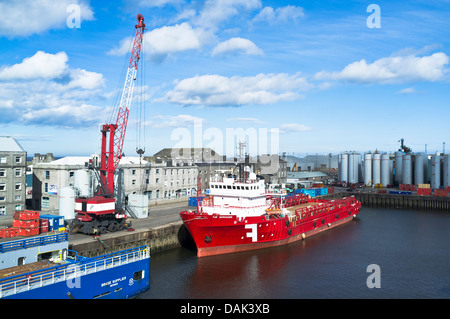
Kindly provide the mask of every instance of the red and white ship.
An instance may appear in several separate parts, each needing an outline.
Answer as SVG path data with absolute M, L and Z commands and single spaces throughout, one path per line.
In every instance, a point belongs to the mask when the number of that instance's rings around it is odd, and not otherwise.
M 240 180 L 228 177 L 222 177 L 210 182 L 209 198 L 204 198 L 201 204 L 197 204 L 197 211 L 182 211 L 180 215 L 196 244 L 198 257 L 252 250 L 283 245 L 297 241 L 347 222 L 355 218 L 362 204 L 352 196 L 335 200 L 315 199 L 303 193 L 288 197 L 284 194 L 267 193 L 265 187 L 264 180 L 258 180 L 255 173 L 250 173 L 248 178 Z

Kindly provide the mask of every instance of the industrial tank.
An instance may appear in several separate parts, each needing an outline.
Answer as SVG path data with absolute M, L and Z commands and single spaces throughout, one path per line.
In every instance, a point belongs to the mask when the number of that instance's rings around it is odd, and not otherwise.
M 412 183 L 412 162 L 411 155 L 409 154 L 403 154 L 402 159 L 402 184 L 407 184 L 411 185 Z
M 64 187 L 60 189 L 59 198 L 59 214 L 60 216 L 64 216 L 64 220 L 67 221 L 73 220 L 75 217 L 75 190 L 71 187 Z
M 401 184 L 402 182 L 402 159 L 403 153 L 399 151 L 395 152 L 395 176 L 394 180 L 396 185 Z
M 348 156 L 348 182 L 351 183 L 358 183 L 359 181 L 359 173 L 361 165 L 361 155 L 357 153 L 349 153 Z
M 364 183 L 366 186 L 371 185 L 372 185 L 372 154 L 370 153 L 366 153 L 364 156 Z
M 415 159 L 414 164 L 414 183 L 415 185 L 424 184 L 424 158 L 425 158 L 423 153 L 416 153 L 414 156 Z
M 450 186 L 450 175 L 449 177 L 450 169 L 450 159 L 449 155 L 444 155 L 443 158 L 443 186 L 446 187 Z
M 391 185 L 392 167 L 390 159 L 388 154 L 382 154 L 381 157 L 381 183 L 385 188 L 387 185 Z
M 440 186 L 440 157 L 438 154 L 431 156 L 431 188 L 434 189 L 439 188 Z
M 348 182 L 348 154 L 344 153 L 342 154 L 341 155 L 341 175 L 340 173 L 341 181 L 344 182 Z
M 381 182 L 381 154 L 377 153 L 373 155 L 373 185 L 380 184 Z
M 74 187 L 77 191 L 79 197 L 86 197 L 84 198 L 92 197 L 93 193 L 92 184 L 91 172 L 88 170 L 77 170 L 74 174 Z

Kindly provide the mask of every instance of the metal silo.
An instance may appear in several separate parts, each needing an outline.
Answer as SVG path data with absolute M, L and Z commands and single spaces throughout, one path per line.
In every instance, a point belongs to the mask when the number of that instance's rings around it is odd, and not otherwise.
M 364 156 L 364 184 L 367 186 L 372 185 L 372 154 L 370 153 L 366 153 Z
M 411 155 L 409 154 L 403 154 L 402 161 L 402 184 L 412 184 L 412 162 Z
M 380 184 L 381 182 L 381 154 L 376 153 L 376 154 L 373 155 L 373 185 Z
M 381 157 L 381 183 L 385 188 L 387 185 L 391 185 L 391 179 L 392 173 L 389 156 L 388 154 L 382 154 Z
M 348 182 L 348 154 L 344 153 L 342 153 L 341 156 L 341 175 L 340 173 L 341 182 Z
M 423 153 L 416 153 L 414 157 L 415 157 L 414 168 L 414 183 L 415 185 L 424 184 L 424 160 L 425 158 Z
M 439 188 L 440 186 L 440 156 L 436 154 L 431 157 L 431 188 L 434 189 Z
M 395 164 L 394 162 L 395 170 L 395 176 L 394 180 L 396 185 L 401 184 L 402 182 L 402 159 L 403 153 L 399 151 L 398 151 L 396 152 L 395 153 Z
M 450 175 L 449 177 L 450 171 L 450 159 L 449 155 L 444 155 L 443 158 L 443 186 L 446 187 L 450 186 Z
M 355 181 L 354 174 L 355 176 L 354 170 L 354 166 L 355 158 L 353 153 L 349 153 L 351 154 L 348 154 L 348 183 L 355 183 Z
M 391 158 L 390 156 L 389 163 L 389 181 L 390 179 L 389 185 L 394 185 L 394 174 L 393 176 L 394 168 L 394 163 L 392 159 Z
M 361 166 L 361 155 L 357 153 L 349 153 L 348 156 L 348 182 L 351 183 L 357 183 L 360 181 L 359 174 Z

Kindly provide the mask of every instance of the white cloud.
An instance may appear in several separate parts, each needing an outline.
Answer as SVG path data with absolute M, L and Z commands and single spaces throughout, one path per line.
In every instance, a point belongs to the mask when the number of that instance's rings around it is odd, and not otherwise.
M 204 8 L 200 11 L 199 15 L 192 20 L 194 24 L 198 25 L 206 29 L 216 30 L 220 24 L 230 18 L 239 14 L 239 10 L 250 10 L 260 8 L 261 4 L 260 0 L 209 0 L 205 2 Z
M 347 65 L 341 72 L 329 72 L 323 71 L 316 74 L 314 79 L 323 79 L 342 80 L 351 82 L 374 83 L 401 83 L 415 81 L 436 81 L 441 79 L 444 74 L 444 66 L 449 63 L 449 58 L 444 52 L 438 52 L 429 56 L 419 57 L 413 55 L 403 56 L 397 56 L 382 58 L 369 64 L 364 59 Z
M 281 133 L 292 132 L 301 132 L 310 131 L 311 129 L 311 127 L 306 126 L 306 125 L 294 123 L 287 123 L 280 125 L 280 131 Z
M 230 118 L 226 120 L 230 122 L 234 122 L 246 124 L 263 124 L 266 123 L 260 120 L 261 119 L 253 118 Z
M 242 77 L 238 76 L 228 77 L 217 75 L 207 75 L 197 76 L 177 81 L 174 89 L 166 93 L 165 97 L 161 100 L 183 105 L 235 106 L 251 104 L 269 104 L 281 101 L 289 101 L 299 99 L 302 97 L 299 92 L 304 91 L 312 87 L 299 73 L 292 75 L 283 73 L 275 74 L 261 74 L 254 76 Z
M 212 55 L 214 56 L 228 53 L 236 51 L 242 52 L 249 55 L 258 55 L 263 54 L 262 50 L 256 46 L 253 42 L 247 39 L 236 37 L 222 42 L 217 45 L 213 50 Z
M 103 75 L 96 72 L 92 72 L 81 69 L 75 69 L 70 71 L 71 80 L 68 85 L 70 87 L 78 87 L 84 89 L 94 89 L 103 86 L 104 82 Z
M 253 20 L 255 22 L 262 22 L 277 23 L 286 22 L 291 20 L 296 22 L 298 18 L 304 17 L 304 11 L 302 7 L 293 6 L 289 5 L 287 6 L 278 8 L 274 10 L 272 7 L 264 7 Z
M 94 121 L 98 123 L 102 120 L 102 109 L 101 107 L 85 104 L 79 105 L 75 103 L 70 104 L 65 104 L 54 107 L 46 107 L 26 110 L 23 115 L 24 122 L 28 124 L 51 125 L 77 127 L 81 126 L 83 127 L 88 123 Z
M 20 1 L 6 1 L 0 2 L 0 36 L 12 37 L 21 36 L 28 36 L 37 33 L 41 33 L 51 29 L 67 27 L 66 23 L 70 13 L 66 9 L 72 4 L 76 4 L 80 6 L 80 17 L 81 21 L 94 19 L 93 12 L 89 5 L 85 1 L 77 0 L 60 0 L 56 1 L 50 0 L 22 0 Z
M 49 79 L 60 77 L 68 68 L 67 64 L 68 58 L 65 52 L 60 52 L 56 54 L 50 54 L 42 51 L 38 51 L 32 57 L 24 58 L 22 62 L 11 66 L 3 66 L 0 70 L 0 80 L 14 80 L 21 79 L 26 80 L 42 78 Z
M 402 94 L 409 94 L 416 93 L 416 90 L 414 88 L 410 87 L 408 88 L 406 88 L 398 91 L 397 93 Z
M 176 116 L 160 115 L 154 116 L 152 121 L 151 126 L 155 128 L 172 128 L 187 127 L 194 126 L 194 124 L 200 123 L 204 120 L 201 118 L 186 114 L 180 114 Z M 158 122 L 154 120 L 161 120 Z
M 9 66 L 3 66 L 0 70 L 0 102 L 0 107 L 4 111 L 0 117 L 0 123 L 13 123 L 73 127 L 85 127 L 99 123 L 103 108 L 91 104 L 95 101 L 102 102 L 102 98 L 97 89 L 104 85 L 103 74 L 80 69 L 71 69 L 68 64 L 68 55 L 64 52 L 53 54 L 39 51 L 31 57 L 24 58 L 22 62 Z
M 201 29 L 197 28 L 192 28 L 190 24 L 185 22 L 172 26 L 166 26 L 158 28 L 144 34 L 144 42 L 145 54 L 149 56 L 154 61 L 160 62 L 170 54 L 180 52 L 187 50 L 200 49 L 202 46 L 208 35 Z M 131 45 L 132 38 L 126 38 L 121 41 L 118 48 L 110 50 L 108 53 L 114 55 L 124 55 L 131 49 Z

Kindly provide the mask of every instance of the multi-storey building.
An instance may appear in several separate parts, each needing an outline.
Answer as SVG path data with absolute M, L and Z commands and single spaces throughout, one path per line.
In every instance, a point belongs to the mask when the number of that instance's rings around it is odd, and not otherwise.
M 26 193 L 26 152 L 16 140 L 12 137 L 6 136 L 2 136 L 0 139 L 0 220 L 10 220 L 14 211 L 25 209 Z

